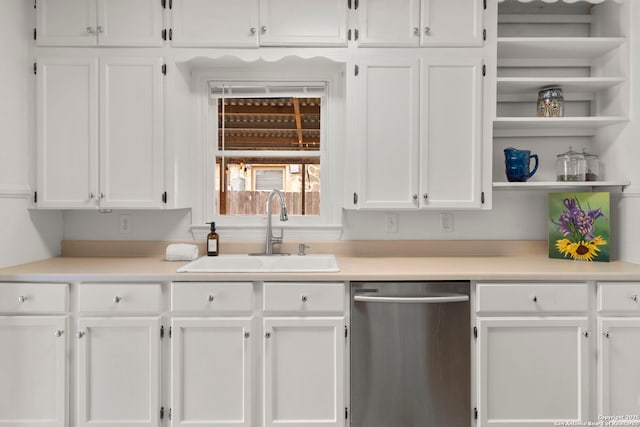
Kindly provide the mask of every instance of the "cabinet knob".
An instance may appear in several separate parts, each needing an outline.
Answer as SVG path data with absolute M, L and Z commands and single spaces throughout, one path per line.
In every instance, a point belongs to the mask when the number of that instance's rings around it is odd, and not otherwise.
M 414 27 L 413 32 L 415 36 L 419 36 L 420 35 L 420 31 L 418 27 Z
M 422 195 L 424 200 L 427 200 L 428 199 L 428 195 L 429 194 L 425 193 Z
M 215 298 L 214 295 L 208 295 L 208 300 L 209 302 L 213 302 Z
M 532 301 L 535 303 L 539 302 L 538 301 L 538 297 L 534 295 L 532 298 Z
M 634 302 L 638 302 L 640 298 L 637 294 L 635 294 L 631 296 L 631 298 Z
M 430 35 L 430 27 L 425 27 L 424 29 L 424 33 L 427 35 Z
M 265 334 L 265 338 L 267 338 L 267 339 L 271 337 L 271 333 L 270 332 L 266 332 Z
M 412 197 L 414 199 L 412 200 L 417 200 L 418 198 L 418 194 L 416 193 L 414 193 Z
M 57 330 L 54 332 L 54 336 L 59 338 L 60 337 L 63 335 L 64 331 L 60 330 Z
M 113 302 L 115 303 L 119 303 L 122 299 L 120 296 L 116 296 L 113 298 Z
M 98 33 L 102 33 L 104 32 L 104 28 L 101 26 L 97 26 L 96 30 L 97 30 Z
M 105 197 L 104 193 L 100 193 L 100 199 L 104 199 Z
M 306 303 L 308 299 L 307 296 L 303 295 L 301 298 L 301 301 L 304 303 Z
M 91 200 L 95 198 L 95 197 L 94 193 L 89 193 L 89 200 Z
M 250 333 L 248 332 L 244 332 L 244 338 L 248 338 L 250 337 Z
M 27 301 L 28 297 L 26 296 L 19 296 L 17 300 L 20 303 L 25 303 Z
M 590 334 L 588 331 L 585 331 L 583 334 L 583 335 L 585 338 L 589 338 Z
M 608 330 L 607 330 L 603 332 L 604 337 L 609 338 L 610 338 L 610 334 Z
M 266 33 L 267 29 L 267 28 L 266 26 L 262 26 L 261 28 L 261 32 L 264 33 Z
M 86 28 L 86 32 L 90 34 L 93 34 L 94 32 L 94 31 L 93 27 L 89 27 L 91 26 L 87 27 Z
M 85 332 L 79 331 L 76 333 L 76 337 L 79 339 L 83 338 L 83 337 L 85 334 Z
M 257 28 L 255 27 L 251 27 L 250 29 L 250 33 L 253 35 L 255 35 L 257 31 Z

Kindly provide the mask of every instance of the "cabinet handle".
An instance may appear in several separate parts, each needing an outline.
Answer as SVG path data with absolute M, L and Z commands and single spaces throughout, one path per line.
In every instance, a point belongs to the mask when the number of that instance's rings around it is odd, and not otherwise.
M 307 296 L 302 295 L 304 296 L 301 297 L 301 301 L 304 303 L 308 302 L 307 301 Z
M 250 333 L 249 332 L 245 332 L 244 334 L 244 338 L 248 338 L 250 337 Z
M 610 338 L 610 332 L 607 330 L 603 332 L 604 337 L 609 338 Z
M 265 334 L 265 338 L 267 338 L 267 339 L 271 337 L 271 333 L 270 332 L 266 332 Z
M 420 35 L 420 31 L 418 27 L 414 27 L 413 32 L 415 36 L 419 36 Z
M 430 27 L 425 27 L 424 29 L 424 33 L 427 35 L 430 35 Z
M 20 303 L 25 303 L 27 301 L 28 297 L 26 296 L 19 296 L 17 300 Z
M 122 299 L 120 296 L 116 296 L 113 298 L 113 302 L 115 303 L 119 303 Z
M 59 338 L 60 337 L 63 335 L 64 331 L 60 330 L 57 330 L 54 332 L 54 336 Z
M 86 27 L 86 32 L 90 34 L 94 34 L 95 31 L 94 31 L 93 27 Z
M 261 28 L 261 32 L 264 33 L 266 33 L 267 29 L 267 28 L 266 26 L 262 26 Z
M 634 302 L 638 302 L 640 298 L 637 294 L 635 294 L 631 296 L 631 298 Z
M 257 31 L 257 28 L 255 27 L 251 27 L 250 29 L 250 33 L 253 35 L 255 35 Z
M 214 295 L 208 295 L 208 300 L 209 302 L 213 302 L 215 298 Z
M 76 333 L 76 337 L 79 339 L 83 338 L 83 337 L 85 334 L 85 332 L 79 331 Z
M 533 296 L 532 299 L 533 302 L 536 303 L 538 302 L 538 298 L 537 296 Z

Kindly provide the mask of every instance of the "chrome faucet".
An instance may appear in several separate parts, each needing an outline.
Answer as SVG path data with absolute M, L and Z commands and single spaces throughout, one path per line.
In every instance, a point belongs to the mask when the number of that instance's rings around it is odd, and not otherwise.
M 266 203 L 267 223 L 265 249 L 265 255 L 273 255 L 273 244 L 282 243 L 283 239 L 283 230 L 281 229 L 280 236 L 273 236 L 272 229 L 272 211 L 271 204 L 274 197 L 276 194 L 280 199 L 280 221 L 286 221 L 288 220 L 286 204 L 285 201 L 284 196 L 281 191 L 277 189 L 273 189 L 270 193 Z

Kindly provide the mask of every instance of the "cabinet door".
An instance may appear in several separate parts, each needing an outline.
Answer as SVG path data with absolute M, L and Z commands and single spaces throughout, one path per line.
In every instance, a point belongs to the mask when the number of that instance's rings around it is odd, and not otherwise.
M 285 424 L 319 427 L 336 426 L 344 426 L 344 364 L 345 352 L 344 317 L 308 318 L 274 318 L 264 318 L 264 401 L 265 427 L 273 427 Z
M 589 320 L 585 317 L 529 318 L 504 318 L 482 318 L 478 320 L 479 389 L 478 394 L 480 427 L 501 426 L 538 427 L 551 425 L 555 422 L 588 422 L 588 358 L 589 338 L 585 336 Z
M 155 208 L 162 207 L 162 111 L 163 107 L 162 94 L 162 62 L 160 58 L 128 57 L 124 58 L 102 58 L 100 64 L 100 206 L 106 208 Z
M 173 0 L 172 17 L 173 29 L 172 46 L 227 47 L 258 47 L 258 0 Z
M 0 379 L 0 426 L 27 427 L 67 427 L 67 317 L 33 317 L 0 317 Z
M 395 47 L 413 46 L 418 47 L 420 40 L 420 0 L 368 0 L 360 2 L 358 10 L 358 17 L 359 29 L 358 44 L 363 47 L 370 46 Z
M 37 146 L 37 207 L 54 208 L 95 208 L 97 204 L 98 178 L 98 68 L 96 58 L 37 58 L 37 120 L 36 132 Z
M 420 208 L 481 208 L 482 93 L 482 61 L 478 58 L 429 59 L 423 62 L 421 91 L 422 99 L 421 117 L 420 184 Z
M 358 110 L 359 117 L 360 173 L 360 190 L 358 194 L 358 204 L 359 208 L 384 209 L 417 209 L 419 151 L 419 60 L 390 60 L 369 60 L 359 64 L 359 95 Z
M 36 43 L 40 46 L 93 46 L 97 45 L 96 29 L 97 25 L 96 18 L 96 0 L 38 0 L 36 4 L 37 34 Z
M 312 45 L 335 46 L 346 46 L 347 4 L 344 0 L 260 0 L 260 44 L 267 46 L 299 46 Z
M 97 20 L 98 44 L 102 46 L 162 46 L 162 9 L 161 2 L 157 0 L 98 0 L 98 16 Z
M 172 404 L 172 426 L 188 426 L 196 424 L 223 426 L 251 426 L 251 394 L 255 391 L 252 386 L 252 353 L 251 318 L 221 318 L 195 319 L 180 318 L 172 320 Z
M 421 46 L 481 46 L 483 42 L 483 18 L 483 0 L 422 0 L 421 9 Z
M 599 318 L 599 339 L 601 355 L 598 359 L 598 371 L 599 375 L 598 388 L 598 416 L 613 416 L 636 415 L 640 414 L 640 367 L 638 363 L 638 356 L 640 352 L 640 317 L 632 318 Z
M 123 425 L 134 425 L 142 427 L 155 427 L 159 425 L 160 397 L 160 318 L 79 318 L 78 323 L 78 393 L 77 397 L 78 427 L 119 427 Z

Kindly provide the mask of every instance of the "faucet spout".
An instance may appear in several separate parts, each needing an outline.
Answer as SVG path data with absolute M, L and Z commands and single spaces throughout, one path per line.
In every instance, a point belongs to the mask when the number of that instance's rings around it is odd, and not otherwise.
M 269 195 L 266 203 L 267 225 L 266 233 L 265 250 L 266 255 L 273 255 L 273 245 L 276 243 L 282 243 L 283 233 L 281 232 L 280 236 L 273 236 L 272 227 L 272 210 L 271 206 L 273 198 L 277 195 L 280 200 L 280 221 L 287 221 L 288 219 L 286 204 L 283 193 L 277 189 L 273 189 Z

